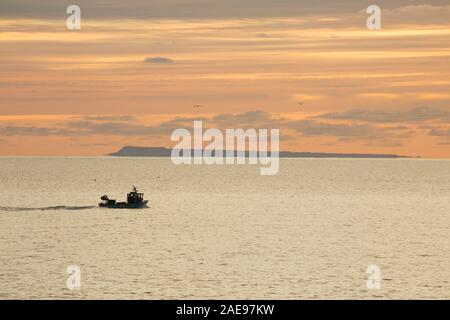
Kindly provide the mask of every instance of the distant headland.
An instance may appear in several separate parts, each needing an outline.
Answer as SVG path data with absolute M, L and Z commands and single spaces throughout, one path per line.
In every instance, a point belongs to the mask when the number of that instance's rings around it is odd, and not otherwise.
M 282 158 L 382 158 L 392 159 L 399 158 L 412 158 L 412 157 L 393 154 L 370 154 L 348 153 L 334 153 L 312 152 L 300 152 L 284 151 L 280 151 L 279 155 L 281 159 Z M 108 156 L 125 157 L 170 157 L 173 149 L 161 147 L 146 147 L 126 146 L 116 152 L 108 154 Z M 250 155 L 246 152 L 246 158 Z

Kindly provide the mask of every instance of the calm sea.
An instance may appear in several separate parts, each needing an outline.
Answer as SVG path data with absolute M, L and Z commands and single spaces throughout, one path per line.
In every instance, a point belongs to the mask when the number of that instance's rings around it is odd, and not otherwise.
M 0 298 L 76 299 L 83 298 L 108 299 L 166 299 L 171 298 L 202 299 L 224 299 L 411 298 L 450 298 L 450 161 L 426 160 L 300 159 L 281 159 L 279 175 L 273 176 L 260 176 L 258 166 L 174 166 L 169 159 L 153 158 L 0 158 Z M 150 202 L 150 208 L 138 210 L 114 210 L 96 208 L 102 194 L 122 200 L 134 184 Z M 67 266 L 78 265 L 81 271 L 81 289 L 71 291 L 66 288 Z M 381 271 L 381 289 L 367 289 L 367 267 L 377 265 Z

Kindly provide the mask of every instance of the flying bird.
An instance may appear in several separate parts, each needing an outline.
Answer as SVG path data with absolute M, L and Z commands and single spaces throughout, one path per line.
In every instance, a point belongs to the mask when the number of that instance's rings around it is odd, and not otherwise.
M 297 102 L 299 106 L 301 106 L 306 102 L 304 101 L 300 102 Z
M 200 108 L 202 106 L 200 105 L 193 105 L 193 108 Z

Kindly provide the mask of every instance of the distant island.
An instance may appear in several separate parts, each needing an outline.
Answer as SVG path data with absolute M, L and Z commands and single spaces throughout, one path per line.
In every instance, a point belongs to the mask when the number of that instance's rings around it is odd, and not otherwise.
M 373 154 L 343 153 L 334 153 L 312 152 L 302 152 L 280 151 L 279 155 L 281 159 L 282 158 L 385 158 L 389 159 L 402 158 L 410 158 L 412 157 L 398 155 L 394 154 Z M 109 156 L 124 157 L 170 157 L 173 149 L 161 147 L 144 147 L 126 146 L 118 151 L 107 155 Z M 246 157 L 248 157 L 250 153 L 246 152 Z

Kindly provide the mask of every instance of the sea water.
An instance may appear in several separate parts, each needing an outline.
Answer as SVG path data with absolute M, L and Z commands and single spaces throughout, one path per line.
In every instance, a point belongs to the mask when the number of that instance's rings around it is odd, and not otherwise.
M 176 166 L 167 158 L 4 158 L 0 159 L 0 299 L 26 298 L 47 299 L 53 298 L 68 299 L 252 299 L 411 298 L 450 299 L 450 161 L 413 159 L 281 159 L 279 173 L 274 176 L 261 176 L 257 166 L 246 165 L 234 166 Z M 96 207 L 102 194 L 123 201 L 134 184 L 149 202 L 149 208 L 136 210 L 116 210 Z M 78 266 L 80 271 L 80 289 L 71 291 L 67 285 L 69 266 Z M 381 272 L 380 289 L 368 288 L 368 266 L 378 266 Z

